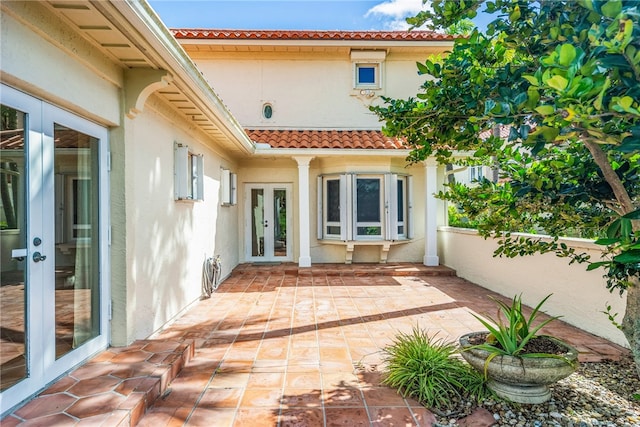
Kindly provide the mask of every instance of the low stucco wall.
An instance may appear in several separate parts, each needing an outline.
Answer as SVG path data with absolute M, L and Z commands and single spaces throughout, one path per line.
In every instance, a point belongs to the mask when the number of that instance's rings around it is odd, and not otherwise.
M 628 347 L 625 337 L 608 319 L 603 312 L 610 303 L 613 313 L 619 313 L 617 320 L 621 320 L 625 310 L 626 295 L 620 296 L 617 291 L 610 293 L 606 288 L 602 270 L 586 271 L 586 265 L 575 264 L 569 265 L 567 259 L 550 254 L 511 258 L 492 257 L 498 243 L 494 240 L 481 238 L 475 231 L 443 226 L 438 233 L 440 263 L 456 270 L 458 276 L 508 297 L 520 294 L 527 305 L 534 306 L 547 295 L 553 293 L 552 297 L 544 304 L 543 310 L 551 315 L 561 315 L 563 321 L 616 343 Z M 565 239 L 565 243 L 579 251 L 589 253 L 594 261 L 600 258 L 598 246 L 589 241 L 578 239 Z

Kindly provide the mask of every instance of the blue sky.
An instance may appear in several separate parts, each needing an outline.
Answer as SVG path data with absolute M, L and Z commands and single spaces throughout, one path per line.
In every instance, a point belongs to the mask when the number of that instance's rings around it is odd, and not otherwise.
M 414 15 L 422 9 L 422 0 L 303 0 L 147 0 L 169 28 L 206 28 L 229 29 L 263 29 L 336 30 L 398 30 L 407 28 L 404 18 Z M 482 28 L 486 23 L 481 20 L 478 24 Z

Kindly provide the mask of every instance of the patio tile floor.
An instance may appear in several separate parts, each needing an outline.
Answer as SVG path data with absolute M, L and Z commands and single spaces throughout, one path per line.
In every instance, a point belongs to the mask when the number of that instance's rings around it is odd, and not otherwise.
M 316 265 L 305 270 L 291 264 L 268 265 L 239 265 L 212 297 L 201 301 L 175 322 L 155 336 L 126 348 L 109 349 L 59 381 L 38 397 L 3 419 L 2 426 L 69 425 L 136 425 L 146 427 L 177 426 L 392 426 L 430 426 L 435 417 L 415 400 L 403 398 L 393 390 L 381 385 L 382 348 L 391 343 L 397 332 L 409 332 L 416 325 L 446 339 L 455 339 L 466 332 L 481 329 L 481 324 L 470 314 L 493 312 L 493 302 L 487 297 L 494 293 L 455 276 L 454 272 L 443 267 L 431 268 L 413 264 L 363 265 Z M 581 361 L 591 361 L 618 358 L 628 350 L 557 320 L 550 327 L 554 333 L 579 348 Z M 186 363 L 171 365 L 168 370 L 177 375 L 170 383 L 167 376 L 157 389 L 152 379 L 159 376 L 153 369 L 140 370 L 140 359 L 165 365 L 167 352 Z M 183 356 L 175 356 L 176 344 L 182 343 Z M 189 357 L 191 342 L 196 349 L 193 358 Z M 153 405 L 148 410 L 141 400 Z

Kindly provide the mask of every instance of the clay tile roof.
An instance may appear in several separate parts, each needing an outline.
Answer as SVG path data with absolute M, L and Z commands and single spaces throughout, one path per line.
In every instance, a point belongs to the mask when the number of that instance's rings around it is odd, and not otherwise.
M 431 31 L 323 31 L 301 30 L 233 30 L 211 29 L 172 29 L 173 36 L 179 39 L 205 39 L 268 40 L 362 40 L 395 41 L 453 41 L 456 37 Z
M 256 143 L 264 143 L 268 144 L 273 148 L 316 148 L 347 149 L 408 149 L 400 139 L 388 137 L 383 135 L 381 131 L 367 130 L 353 130 L 349 131 L 333 130 L 246 130 L 249 137 Z

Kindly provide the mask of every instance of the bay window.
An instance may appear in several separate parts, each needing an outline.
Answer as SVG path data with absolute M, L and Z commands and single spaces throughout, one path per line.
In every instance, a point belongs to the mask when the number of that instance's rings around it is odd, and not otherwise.
M 411 239 L 409 230 L 410 220 L 410 176 L 395 174 L 361 174 L 345 173 L 347 174 L 323 175 L 318 178 L 318 239 L 335 240 L 353 240 L 374 241 Z

